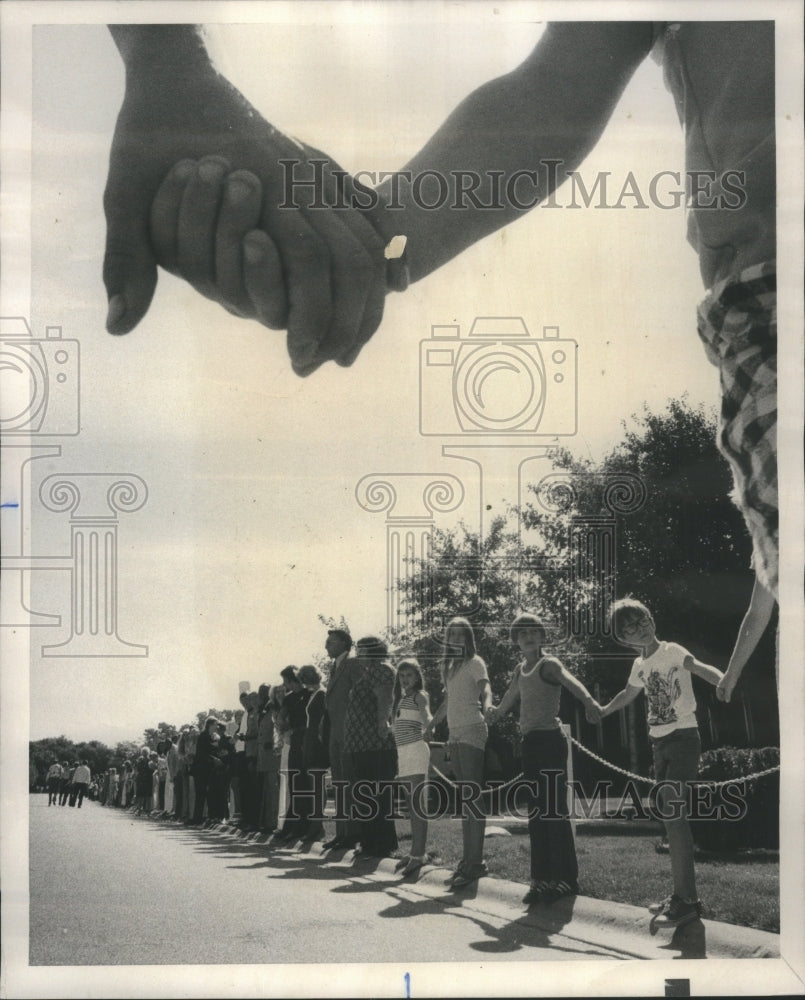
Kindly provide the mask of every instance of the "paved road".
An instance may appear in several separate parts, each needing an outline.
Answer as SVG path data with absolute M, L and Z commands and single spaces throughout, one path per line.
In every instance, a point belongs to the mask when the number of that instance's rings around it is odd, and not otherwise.
M 411 892 L 367 861 L 347 868 L 241 840 L 228 834 L 142 819 L 86 801 L 82 809 L 48 807 L 46 796 L 30 796 L 30 965 L 240 964 L 420 961 L 550 961 L 608 957 L 607 951 L 522 924 L 519 917 L 494 915 L 477 902 L 448 895 L 433 900 Z

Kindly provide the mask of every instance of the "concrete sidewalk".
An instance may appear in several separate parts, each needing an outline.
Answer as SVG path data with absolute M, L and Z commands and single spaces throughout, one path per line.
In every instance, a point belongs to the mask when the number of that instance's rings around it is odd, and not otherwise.
M 276 853 L 303 859 L 310 863 L 338 869 L 348 875 L 388 884 L 419 896 L 456 903 L 478 912 L 513 921 L 548 934 L 555 934 L 632 959 L 754 958 L 780 958 L 779 935 L 768 932 L 710 920 L 695 920 L 673 931 L 661 930 L 651 935 L 651 916 L 646 910 L 631 905 L 579 896 L 566 898 L 549 905 L 524 906 L 522 898 L 527 890 L 526 885 L 488 876 L 461 891 L 452 891 L 445 883 L 451 871 L 444 867 L 426 864 L 414 878 L 402 880 L 394 870 L 396 862 L 391 859 L 364 859 L 350 851 L 323 851 L 320 842 L 305 846 L 298 842 L 270 849 Z M 267 834 L 249 833 L 225 824 L 216 824 L 213 829 L 250 842 L 267 843 L 270 838 Z

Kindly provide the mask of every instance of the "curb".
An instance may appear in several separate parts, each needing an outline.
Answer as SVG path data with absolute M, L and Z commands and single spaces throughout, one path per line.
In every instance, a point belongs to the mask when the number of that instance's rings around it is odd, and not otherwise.
M 657 959 L 682 958 L 759 959 L 780 957 L 779 934 L 711 920 L 696 920 L 671 932 L 661 931 L 652 936 L 650 915 L 640 907 L 578 895 L 547 905 L 535 905 L 525 909 L 521 900 L 527 888 L 522 884 L 487 876 L 463 892 L 452 891 L 445 885 L 448 868 L 426 864 L 414 879 L 402 881 L 394 869 L 395 861 L 391 859 L 371 859 L 372 868 L 350 851 L 330 857 L 318 841 L 299 851 L 297 841 L 274 848 L 277 852 L 334 868 L 421 896 L 443 900 L 494 916 L 511 918 L 522 925 L 573 940 L 624 958 Z M 206 828 L 257 844 L 267 844 L 272 835 L 244 831 L 225 824 L 205 824 Z

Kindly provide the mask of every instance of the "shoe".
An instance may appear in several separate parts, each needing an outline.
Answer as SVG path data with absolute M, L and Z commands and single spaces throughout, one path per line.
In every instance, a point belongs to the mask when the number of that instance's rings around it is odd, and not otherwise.
M 423 866 L 425 862 L 425 857 L 410 857 L 400 873 L 400 877 L 403 879 L 408 878 L 417 873 Z
M 544 881 L 532 881 L 531 885 L 528 891 L 522 899 L 523 903 L 530 906 L 539 902 L 541 895 L 548 886 L 548 883 Z
M 311 844 L 320 839 L 324 836 L 324 831 L 323 827 L 319 825 L 319 826 L 305 832 L 302 838 L 302 842 Z
M 462 876 L 466 867 L 466 863 L 462 860 L 459 863 L 456 869 L 451 874 L 447 880 L 445 884 L 452 885 L 455 881 L 455 880 Z
M 466 887 L 480 878 L 488 874 L 488 868 L 485 861 L 477 864 L 465 866 L 463 870 L 452 880 L 452 889 L 460 889 Z
M 660 901 L 649 905 L 648 910 L 651 914 L 655 915 L 664 911 L 670 904 L 673 897 L 670 895 Z
M 685 901 L 674 893 L 668 906 L 662 911 L 654 916 L 653 921 L 654 927 L 661 927 L 676 928 L 701 917 L 701 905 L 699 901 Z
M 539 896 L 539 903 L 550 904 L 557 901 L 562 898 L 569 896 L 578 894 L 578 885 L 575 883 L 569 883 L 564 881 L 550 882 Z
M 327 850 L 333 849 L 343 845 L 343 838 L 336 836 L 322 843 L 323 850 Z
M 405 868 L 411 859 L 409 855 L 405 855 L 396 862 L 394 870 L 396 872 L 398 872 Z

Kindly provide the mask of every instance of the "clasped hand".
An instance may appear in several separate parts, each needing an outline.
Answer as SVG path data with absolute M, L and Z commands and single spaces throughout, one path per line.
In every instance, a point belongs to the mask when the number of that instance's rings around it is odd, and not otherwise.
M 339 199 L 349 180 L 333 160 L 288 138 L 268 124 L 228 82 L 210 69 L 166 88 L 165 81 L 128 83 L 113 139 L 104 202 L 107 224 L 104 276 L 109 302 L 107 326 L 111 333 L 129 333 L 147 312 L 156 286 L 158 264 L 238 316 L 253 318 L 270 329 L 287 329 L 287 345 L 294 371 L 305 376 L 329 359 L 349 366 L 381 322 L 386 291 L 385 243 L 366 216 Z M 290 187 L 290 205 L 286 170 L 297 179 L 313 177 L 314 163 L 318 187 Z

